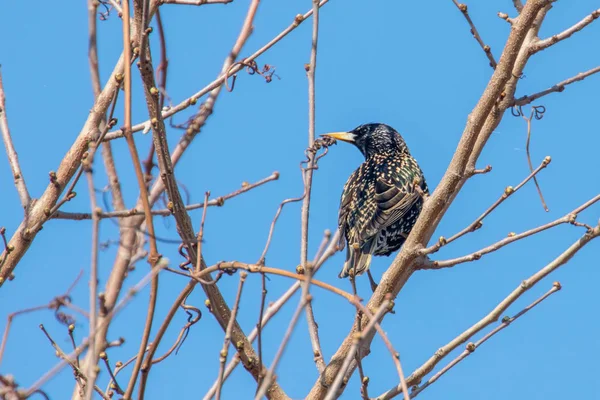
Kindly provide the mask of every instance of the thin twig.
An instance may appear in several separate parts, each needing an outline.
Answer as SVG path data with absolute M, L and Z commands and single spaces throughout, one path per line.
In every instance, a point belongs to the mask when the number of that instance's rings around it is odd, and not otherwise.
M 499 319 L 509 306 L 528 290 L 534 286 L 541 280 L 569 261 L 576 253 L 592 240 L 600 235 L 600 224 L 591 231 L 588 231 L 561 254 L 544 267 L 524 281 L 503 300 L 487 315 L 440 349 L 421 366 L 412 373 L 407 379 L 407 385 L 412 386 L 418 383 L 427 374 L 447 355 L 461 344 L 468 340 L 487 326 Z M 390 399 L 399 394 L 403 388 L 396 386 L 385 393 L 377 397 L 378 400 Z
M 312 265 L 308 263 L 309 220 L 313 173 L 315 166 L 315 161 L 316 153 L 307 153 L 308 159 L 307 167 L 303 172 L 304 190 L 303 201 L 301 211 L 301 225 L 300 264 L 307 278 L 303 286 L 302 297 L 309 297 L 310 289 L 310 285 L 313 273 Z M 315 88 L 315 77 L 317 62 L 318 34 L 319 34 L 319 0 L 312 0 L 313 19 L 312 30 L 312 38 L 310 58 L 310 63 L 306 66 L 308 82 L 308 148 L 312 148 L 315 140 L 315 115 L 316 111 Z M 315 361 L 318 372 L 322 373 L 326 366 L 323 358 L 318 331 L 318 326 L 315 320 L 313 307 L 311 301 L 302 301 L 305 305 L 305 309 L 308 329 Z
M 278 299 L 272 303 L 270 303 L 262 319 L 261 318 L 260 328 L 256 326 L 248 336 L 248 339 L 252 342 L 257 338 L 259 330 L 264 328 L 269 321 L 297 291 L 301 286 L 301 282 L 297 281 Z M 320 258 L 314 262 L 314 273 L 316 273 L 323 264 L 325 262 L 338 251 L 339 231 L 336 231 L 327 248 Z M 239 364 L 240 360 L 236 355 L 230 362 L 225 371 L 225 378 L 227 378 Z M 204 397 L 203 400 L 209 400 L 215 395 L 217 382 L 215 381 L 210 389 Z
M 164 258 L 158 261 L 157 267 L 144 276 L 139 282 L 128 290 L 126 295 L 111 309 L 109 313 L 96 329 L 97 332 L 105 328 L 116 314 L 117 314 L 131 301 L 136 294 L 152 280 L 152 278 L 168 265 L 167 260 Z M 32 393 L 36 391 L 59 372 L 67 365 L 74 364 L 74 359 L 85 351 L 89 344 L 89 338 L 86 338 L 77 349 L 63 358 L 61 362 L 60 362 L 36 381 L 25 393 L 25 397 L 29 397 Z
M 89 298 L 89 333 L 90 331 L 89 344 L 90 358 L 87 366 L 86 375 L 92 379 L 94 383 L 97 375 L 95 368 L 97 364 L 96 343 L 95 330 L 97 323 L 97 305 L 98 283 L 98 257 L 99 235 L 99 220 L 96 215 L 97 207 L 96 195 L 93 178 L 92 167 L 92 160 L 89 156 L 86 160 L 85 172 L 88 184 L 88 189 L 90 200 L 90 207 L 93 215 L 92 224 L 92 232 L 91 236 L 92 240 L 91 249 L 90 274 L 89 285 L 90 289 Z M 91 400 L 93 394 L 92 385 L 87 385 L 86 390 L 86 400 Z
M 581 81 L 589 76 L 600 72 L 600 65 L 587 71 L 579 73 L 572 77 L 562 81 L 547 89 L 537 93 L 530 95 L 526 95 L 515 100 L 514 102 L 514 106 L 521 106 L 529 104 L 538 99 L 546 95 L 551 93 L 560 92 L 564 91 L 565 87 L 571 84 L 576 82 Z
M 279 172 L 274 172 L 273 174 L 263 179 L 251 184 L 244 183 L 240 189 L 223 196 L 210 200 L 205 204 L 208 206 L 223 206 L 226 200 L 233 198 L 269 182 L 274 181 L 279 179 Z M 126 218 L 145 215 L 143 210 L 139 210 L 135 209 L 97 213 L 100 219 L 107 218 Z M 92 217 L 91 213 L 74 213 L 57 211 L 52 217 L 56 219 L 65 219 L 76 220 L 91 219 Z M 152 215 L 165 216 L 169 216 L 174 213 L 171 209 L 166 208 L 164 209 L 150 211 Z M 204 208 L 204 202 L 201 202 L 185 206 L 185 210 L 189 211 Z
M 39 325 L 39 326 L 55 350 L 58 356 L 69 364 L 75 373 L 77 377 L 83 379 L 86 383 L 86 388 L 92 385 L 91 381 L 88 376 L 85 375 L 71 360 L 68 355 L 64 353 L 62 349 L 56 343 L 51 337 L 42 324 Z M 104 394 L 100 388 L 94 384 L 91 391 L 95 390 L 104 400 L 111 400 L 108 396 Z
M 102 352 L 99 354 L 99 358 L 103 360 L 111 378 L 111 382 L 110 386 L 113 387 L 118 394 L 123 395 L 124 393 L 117 381 L 112 369 L 107 355 L 106 352 Z
M 226 73 L 221 75 L 215 80 L 199 91 L 175 106 L 172 107 L 162 113 L 162 118 L 165 119 L 172 116 L 177 113 L 184 110 L 193 105 L 203 96 L 225 83 L 225 78 L 229 78 L 245 68 L 245 64 L 239 63 L 230 67 Z M 312 9 L 302 15 L 297 15 L 292 23 L 274 38 L 250 56 L 243 60 L 249 62 L 254 60 L 264 53 L 295 29 L 304 21 L 312 15 Z M 149 120 L 132 127 L 132 132 L 137 132 L 146 129 L 150 124 Z M 113 140 L 124 135 L 122 130 L 111 132 L 106 136 L 105 140 Z M 330 0 L 321 0 L 318 7 L 321 7 Z
M 216 395 L 216 399 L 219 400 L 221 399 L 221 391 L 223 383 L 223 377 L 225 368 L 225 364 L 227 360 L 228 351 L 229 345 L 231 341 L 231 334 L 239 306 L 242 291 L 244 283 L 247 277 L 247 272 L 246 274 L 243 270 L 240 274 L 240 279 L 238 289 L 232 310 L 225 334 L 224 342 L 222 349 L 220 353 L 220 365 L 218 377 L 218 383 Z
M 263 272 L 261 275 L 261 301 L 260 306 L 259 317 L 255 329 L 257 333 L 258 350 L 259 364 L 263 363 L 262 335 L 262 328 L 264 316 L 265 307 L 267 291 L 266 282 L 266 276 Z M 261 373 L 257 382 L 257 386 L 256 390 L 258 391 L 262 383 L 263 377 Z M 251 334 L 248 339 L 252 341 Z M 222 380 L 225 378 L 219 378 Z M 230 363 L 228 366 L 232 364 Z
M 396 368 L 401 386 L 405 390 L 404 395 L 404 400 L 410 400 L 410 397 L 408 393 L 407 386 L 402 367 L 400 361 L 400 357 L 399 353 L 395 350 L 389 338 L 380 326 L 379 321 L 370 311 L 368 308 L 363 305 L 355 298 L 353 304 L 365 314 L 371 320 L 375 320 L 375 328 L 382 339 L 387 348 L 391 355 Z M 390 304 L 387 306 L 390 310 L 394 303 L 390 300 Z
M 205 193 L 204 203 L 200 227 L 197 238 L 197 250 L 196 273 L 200 272 L 201 263 L 202 255 L 202 245 L 204 233 L 204 226 L 206 217 L 207 209 L 207 205 L 209 200 L 210 194 L 210 190 Z
M 285 350 L 297 323 L 306 303 L 312 300 L 312 296 L 310 294 L 302 297 L 292 317 L 282 340 L 269 369 L 268 370 L 261 385 L 255 396 L 255 400 L 259 400 L 263 398 L 275 377 L 275 371 L 280 360 Z
M 11 169 L 13 175 L 14 181 L 22 206 L 26 214 L 29 207 L 31 200 L 19 162 L 17 153 L 14 146 L 8 124 L 6 109 L 6 98 L 2 80 L 2 76 L 0 72 L 0 130 L 7 154 L 7 156 Z
M 516 192 L 543 169 L 551 162 L 551 158 L 547 156 L 538 167 L 534 170 L 521 182 L 515 187 L 510 186 L 506 187 L 502 195 L 485 211 L 470 224 L 462 230 L 449 238 L 440 237 L 437 243 L 421 251 L 422 256 L 423 255 L 431 254 L 437 252 L 442 247 L 469 233 L 481 228 L 483 219 L 486 217 L 508 198 Z
M 536 42 L 529 48 L 532 54 L 536 53 L 549 47 L 572 36 L 574 33 L 578 32 L 590 24 L 600 16 L 600 8 L 592 12 L 580 21 L 574 25 L 563 31 L 548 38 Z
M 129 0 L 122 0 L 123 15 L 126 16 L 123 20 L 123 44 L 124 48 L 123 52 L 125 61 L 124 76 L 125 107 L 124 114 L 124 133 L 132 160 L 139 188 L 145 216 L 145 222 L 149 235 L 149 239 L 150 253 L 148 257 L 148 261 L 152 271 L 155 267 L 160 257 L 157 248 L 153 220 L 151 213 L 151 205 L 149 199 L 148 192 L 138 153 L 131 129 L 131 100 L 132 96 L 131 91 L 131 54 L 130 19 L 126 17 L 130 15 L 130 9 Z M 147 346 L 153 321 L 158 288 L 158 275 L 155 275 L 152 279 L 149 302 L 145 324 L 141 339 L 137 358 L 132 371 L 131 377 L 123 398 L 130 399 L 137 380 L 138 375 L 143 359 L 143 355 Z M 139 31 L 144 31 L 143 26 L 138 26 Z M 136 25 L 145 23 L 143 20 L 137 23 Z M 144 57 L 140 62 L 146 62 Z
M 466 349 L 458 356 L 433 376 L 425 383 L 412 391 L 411 396 L 413 399 L 424 390 L 431 385 L 447 372 L 460 362 L 469 356 L 479 347 L 489 339 L 496 334 L 507 327 L 513 322 L 550 296 L 560 290 L 561 286 L 559 282 L 554 282 L 553 287 L 539 298 L 512 317 L 507 316 L 503 318 L 501 324 L 488 333 L 475 343 L 470 342 L 466 345 Z M 407 393 L 407 388 L 403 388 L 403 393 Z
M 194 279 L 199 279 L 213 272 L 221 270 L 227 271 L 231 271 L 239 269 L 252 273 L 263 273 L 272 274 L 298 280 L 299 282 L 304 282 L 308 279 L 305 275 L 297 274 L 281 269 L 269 267 L 259 264 L 249 264 L 236 261 L 229 262 L 220 262 L 204 269 L 200 273 L 192 275 Z M 311 284 L 332 292 L 349 300 L 352 298 L 351 294 L 334 286 L 318 280 L 312 280 Z
M 265 246 L 261 255 L 256 264 L 264 264 L 266 261 L 266 257 L 272 238 L 276 223 L 281 213 L 284 206 L 289 203 L 301 201 L 304 197 L 304 194 L 300 197 L 287 199 L 282 201 L 279 206 L 273 219 L 270 226 L 269 232 Z
M 418 268 L 423 269 L 435 269 L 448 268 L 463 263 L 478 260 L 484 255 L 496 251 L 509 244 L 562 224 L 571 223 L 569 224 L 578 225 L 576 219 L 578 214 L 600 200 L 600 194 L 594 197 L 564 216 L 556 220 L 518 234 L 511 233 L 505 238 L 491 245 L 467 255 L 452 259 L 440 261 L 434 261 L 425 263 Z M 585 224 L 586 230 L 590 228 Z
M 483 50 L 487 57 L 490 63 L 490 66 L 496 70 L 497 64 L 491 51 L 490 46 L 485 44 L 482 39 L 471 18 L 468 12 L 468 8 L 466 4 L 460 3 L 456 0 L 452 0 L 455 5 L 461 12 L 467 21 L 470 27 L 470 31 L 473 36 Z
M 8 335 L 14 318 L 20 315 L 29 313 L 40 310 L 49 309 L 53 309 L 57 310 L 59 306 L 66 305 L 65 300 L 70 298 L 70 294 L 81 277 L 83 272 L 82 269 L 69 288 L 63 294 L 55 297 L 47 304 L 38 306 L 31 307 L 10 313 L 7 317 L 7 321 L 4 330 L 0 347 L 0 366 L 2 361 L 8 338 Z
M 325 400 L 332 400 L 338 397 L 337 391 L 341 386 L 347 371 L 365 335 L 375 328 L 375 326 L 385 313 L 389 311 L 390 300 L 385 300 L 377 310 L 363 330 L 353 333 L 353 343 L 332 385 L 328 390 Z

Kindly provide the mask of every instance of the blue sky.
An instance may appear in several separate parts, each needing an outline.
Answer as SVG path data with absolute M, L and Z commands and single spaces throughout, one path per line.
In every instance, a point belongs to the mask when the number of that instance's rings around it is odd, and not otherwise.
M 317 132 L 348 130 L 364 122 L 387 122 L 403 134 L 433 189 L 447 168 L 468 116 L 492 73 L 485 56 L 471 36 L 465 20 L 450 0 L 427 5 L 422 2 L 333 0 L 322 9 L 317 74 Z M 262 251 L 272 218 L 280 201 L 303 193 L 298 167 L 307 141 L 307 84 L 303 65 L 309 60 L 311 23 L 306 22 L 257 61 L 275 66 L 278 78 L 267 84 L 259 77 L 239 73 L 234 93 L 223 93 L 208 123 L 176 169 L 177 179 L 185 184 L 193 202 L 200 202 L 206 190 L 220 196 L 279 170 L 281 179 L 208 211 L 203 250 L 209 265 L 220 260 L 256 261 Z M 564 289 L 494 338 L 423 393 L 421 398 L 503 399 L 600 398 L 596 380 L 600 369 L 594 359 L 600 351 L 600 324 L 597 319 L 600 241 L 590 243 L 567 265 L 524 295 L 507 313 L 513 315 L 560 280 Z M 9 122 L 31 196 L 38 197 L 46 187 L 50 170 L 54 170 L 77 135 L 93 103 L 87 58 L 87 4 L 82 1 L 60 7 L 51 3 L 8 2 L 0 7 L 0 54 Z M 396 314 L 387 317 L 383 325 L 401 356 L 405 372 L 410 373 L 438 349 L 490 311 L 504 297 L 583 234 L 581 228 L 560 226 L 471 263 L 440 271 L 417 272 L 396 300 Z M 558 218 L 598 194 L 597 159 L 600 142 L 597 125 L 600 77 L 595 76 L 537 101 L 548 109 L 543 119 L 533 124 L 532 157 L 536 165 L 548 154 L 554 161 L 538 177 L 551 212 L 543 212 L 534 186 L 528 185 L 485 220 L 484 228 L 439 251 L 439 259 L 463 255 L 497 241 L 511 231 L 520 232 Z M 236 0 L 232 4 L 195 7 L 165 5 L 162 9 L 169 51 L 169 94 L 177 103 L 215 79 L 238 33 L 250 1 Z M 14 280 L 0 289 L 0 328 L 11 311 L 40 304 L 63 292 L 82 268 L 85 276 L 73 293 L 73 301 L 86 309 L 91 227 L 90 222 L 49 221 L 19 265 Z M 450 208 L 434 237 L 451 235 L 470 223 L 501 194 L 505 186 L 518 184 L 528 173 L 525 151 L 526 126 L 524 120 L 506 115 L 482 154 L 478 166 L 493 165 L 493 173 L 470 180 Z M 215 381 L 223 335 L 213 317 L 206 311 L 179 352 L 153 368 L 146 399 L 199 398 Z M 20 384 L 27 387 L 58 360 L 37 326 L 43 322 L 61 346 L 70 348 L 66 331 L 48 311 L 15 320 L 0 373 L 12 373 Z M 569 39 L 531 58 L 516 95 L 539 91 L 600 63 L 597 47 L 600 26 L 597 22 Z M 341 143 L 322 161 L 314 179 L 310 234 L 310 255 L 315 252 L 325 229 L 335 229 L 339 196 L 347 176 L 362 162 L 359 151 Z M 302 398 L 318 378 L 303 317 L 278 369 L 279 383 L 292 398 Z M 251 54 L 311 7 L 309 0 L 261 1 L 252 34 L 241 56 Z M 326 360 L 334 353 L 353 322 L 353 308 L 341 299 L 315 288 L 314 303 Z M 299 262 L 300 205 L 287 205 L 278 223 L 266 264 L 292 271 Z M 137 351 L 149 293 L 145 289 L 116 320 L 108 338 L 126 337 L 126 345 L 109 351 L 111 361 L 126 360 Z M 469 12 L 497 59 L 510 26 L 495 15 L 500 11 L 516 16 L 510 0 L 499 2 L 469 2 Z M 397 380 L 391 358 L 377 337 L 364 363 L 371 396 L 391 388 Z M 557 2 L 541 28 L 543 38 L 565 29 L 598 7 L 597 1 Z M 114 13 L 107 22 L 98 22 L 100 69 L 104 82 L 121 52 L 120 22 Z M 0 223 L 11 235 L 21 221 L 20 205 L 3 151 L 0 155 L 0 184 L 3 189 Z M 298 301 L 296 296 L 272 321 L 265 333 L 264 352 L 270 363 Z M 247 333 L 257 321 L 261 279 L 249 276 L 242 300 L 240 322 Z M 139 193 L 125 142 L 116 141 L 114 147 L 128 206 L 132 207 Z M 155 321 L 161 321 L 185 282 L 185 278 L 162 274 Z M 243 369 L 238 369 L 224 387 L 225 399 L 250 398 L 256 384 Z M 44 387 L 53 399 L 68 398 L 74 385 L 71 372 L 65 370 Z M 319 273 L 318 278 L 350 291 L 350 284 L 337 278 L 344 256 L 338 253 Z M 134 82 L 134 122 L 146 120 L 147 113 L 136 72 Z M 69 211 L 89 211 L 87 192 L 83 179 L 77 188 L 79 196 L 63 208 Z M 116 253 L 114 245 L 100 254 L 100 287 L 104 285 Z M 273 301 L 290 286 L 289 280 L 272 276 L 267 301 Z M 158 353 L 167 350 L 187 316 L 178 313 Z M 174 220 L 158 218 L 156 224 L 160 237 L 177 238 Z M 227 277 L 219 283 L 223 294 L 232 304 L 239 278 Z M 115 225 L 106 219 L 101 226 L 101 240 L 117 239 Z M 158 243 L 161 254 L 179 263 L 176 244 Z M 372 268 L 377 280 L 393 258 L 375 258 Z M 600 215 L 599 205 L 581 214 L 581 220 L 594 225 Z M 148 270 L 143 261 L 125 282 L 133 286 Z M 146 156 L 150 135 L 135 135 L 141 156 Z M 106 182 L 100 158 L 96 160 L 96 187 L 103 187 Z M 342 398 L 358 398 L 358 379 L 354 377 Z M 204 296 L 198 288 L 188 301 L 203 308 Z M 85 336 L 87 321 L 78 320 L 76 335 Z M 168 139 L 174 146 L 182 132 L 170 129 Z M 367 279 L 358 282 L 361 295 L 369 296 Z M 175 116 L 175 122 L 184 122 L 194 109 Z M 197 229 L 202 212 L 191 213 Z M 103 371 L 99 381 L 104 388 L 108 374 Z

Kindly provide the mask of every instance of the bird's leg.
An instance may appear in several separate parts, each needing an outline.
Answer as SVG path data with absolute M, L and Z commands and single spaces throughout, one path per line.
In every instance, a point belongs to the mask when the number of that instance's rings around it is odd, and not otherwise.
M 370 282 L 370 285 L 373 292 L 377 289 L 378 284 L 375 281 L 371 274 L 370 270 L 367 270 L 368 277 Z

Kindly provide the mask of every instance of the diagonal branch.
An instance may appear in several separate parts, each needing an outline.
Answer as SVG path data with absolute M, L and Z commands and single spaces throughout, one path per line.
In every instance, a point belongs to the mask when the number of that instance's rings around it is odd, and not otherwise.
M 532 45 L 530 50 L 532 54 L 536 53 L 545 49 L 553 45 L 570 37 L 575 33 L 578 32 L 590 24 L 600 16 L 600 9 L 595 10 L 580 21 L 574 25 L 564 31 L 545 39 L 538 41 Z
M 526 95 L 519 98 L 514 101 L 513 105 L 518 106 L 523 106 L 529 104 L 538 99 L 551 93 L 560 92 L 564 91 L 565 87 L 571 84 L 582 80 L 596 73 L 600 72 L 600 65 L 587 71 L 579 73 L 572 77 L 562 81 L 547 89 L 537 93 L 530 95 Z
M 600 200 L 600 194 L 599 194 L 566 215 L 556 220 L 529 230 L 518 234 L 511 233 L 509 236 L 491 245 L 470 254 L 452 259 L 440 261 L 427 262 L 420 266 L 420 269 L 439 269 L 452 267 L 459 264 L 479 260 L 482 256 L 496 251 L 509 244 L 562 224 L 571 224 L 576 225 L 576 219 L 578 214 Z
M 220 207 L 224 205 L 225 201 L 244 193 L 269 182 L 279 179 L 279 172 L 274 173 L 252 184 L 244 183 L 241 188 L 231 193 L 209 200 L 206 204 L 206 206 L 216 206 Z M 124 219 L 132 217 L 141 216 L 145 215 L 144 211 L 136 208 L 128 210 L 118 210 L 98 213 L 98 218 L 102 219 L 107 218 L 117 218 Z M 55 219 L 81 220 L 92 219 L 92 213 L 69 212 L 57 211 L 51 217 Z M 171 216 L 173 211 L 166 207 L 165 209 L 155 209 L 150 211 L 153 216 Z M 185 210 L 189 211 L 201 209 L 205 206 L 204 202 L 186 205 Z M 152 200 L 155 197 L 151 196 Z
M 421 366 L 411 374 L 407 380 L 408 386 L 413 386 L 419 383 L 424 376 L 433 370 L 434 367 L 453 350 L 492 323 L 498 320 L 508 307 L 527 291 L 537 284 L 541 280 L 569 261 L 574 255 L 592 240 L 600 236 L 600 224 L 593 229 L 585 234 L 551 262 L 524 281 L 503 300 L 486 316 L 441 348 Z M 401 388 L 398 386 L 378 397 L 378 400 L 390 399 L 401 392 Z
M 479 229 L 482 227 L 483 220 L 507 199 L 516 192 L 539 173 L 543 169 L 551 162 L 551 158 L 547 156 L 538 167 L 534 170 L 521 182 L 515 187 L 510 186 L 506 187 L 502 195 L 486 210 L 470 224 L 459 232 L 447 239 L 441 236 L 436 244 L 427 248 L 422 251 L 423 255 L 435 253 L 442 247 L 452 242 L 469 233 Z
M 516 320 L 553 294 L 562 289 L 559 282 L 554 282 L 552 288 L 525 308 L 512 317 L 503 317 L 501 324 L 487 334 L 475 343 L 470 342 L 466 345 L 466 349 L 458 356 L 433 376 L 424 384 L 417 387 L 410 395 L 413 399 L 424 390 L 438 380 L 442 376 L 456 365 L 469 356 L 479 347 L 496 334 L 511 325 Z M 406 394 L 406 388 L 403 388 L 402 392 Z
M 26 213 L 31 202 L 31 198 L 29 194 L 21 168 L 18 160 L 18 156 L 13 143 L 8 124 L 6 109 L 6 101 L 1 72 L 0 74 L 0 130 L 7 154 L 8 159 L 11 169 L 13 175 L 14 181 L 22 206 Z
M 168 118 L 180 112 L 197 103 L 198 99 L 215 89 L 225 84 L 227 78 L 232 77 L 247 66 L 241 62 L 230 66 L 225 73 L 220 74 L 215 80 L 196 93 L 174 106 L 163 112 L 162 113 L 162 119 Z M 271 48 L 299 26 L 314 13 L 312 9 L 304 14 L 298 14 L 290 25 L 277 35 L 270 41 L 251 55 L 243 59 L 247 63 L 253 61 Z M 144 130 L 148 131 L 152 122 L 148 120 L 132 127 L 132 132 L 136 132 Z M 113 140 L 117 138 L 123 137 L 123 130 L 117 130 L 106 135 L 105 140 Z M 330 0 L 321 0 L 319 6 L 320 8 Z M 175 156 L 178 152 L 178 146 L 173 152 Z
M 490 66 L 495 70 L 497 66 L 497 63 L 491 51 L 490 46 L 485 44 L 474 24 L 468 12 L 468 7 L 465 3 L 460 3 L 456 0 L 452 0 L 455 5 L 461 12 L 467 21 L 470 27 L 470 31 L 474 38 L 478 43 L 486 55 L 490 63 Z

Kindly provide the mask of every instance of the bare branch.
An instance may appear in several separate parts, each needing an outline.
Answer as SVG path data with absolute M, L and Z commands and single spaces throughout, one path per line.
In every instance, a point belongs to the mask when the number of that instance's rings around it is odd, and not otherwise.
M 486 55 L 490 63 L 490 66 L 494 69 L 496 68 L 497 64 L 491 51 L 490 46 L 485 44 L 482 39 L 471 18 L 468 12 L 468 8 L 466 4 L 460 3 L 456 0 L 452 0 L 455 5 L 461 12 L 467 21 L 470 27 L 470 31 L 474 38 L 478 43 Z
M 7 154 L 8 159 L 11 169 L 13 175 L 14 181 L 22 206 L 26 213 L 29 207 L 31 200 L 19 162 L 17 153 L 14 146 L 8 124 L 6 108 L 6 99 L 1 72 L 0 74 L 0 130 Z
M 88 188 L 90 200 L 90 207 L 93 215 L 92 224 L 92 235 L 90 273 L 89 288 L 90 286 L 89 301 L 90 307 L 89 330 L 90 334 L 89 339 L 89 348 L 91 353 L 90 358 L 91 362 L 87 366 L 86 374 L 91 380 L 86 389 L 86 395 L 85 399 L 91 400 L 93 393 L 93 388 L 97 375 L 95 368 L 97 361 L 97 355 L 95 351 L 96 338 L 94 333 L 97 323 L 97 305 L 98 283 L 98 257 L 99 235 L 99 219 L 95 215 L 97 208 L 96 197 L 91 166 L 91 158 L 86 166 L 86 176 L 88 183 Z M 79 364 L 78 358 L 76 363 Z
M 101 389 L 90 381 L 89 376 L 86 376 L 81 369 L 78 368 L 75 364 L 63 351 L 56 343 L 51 337 L 42 324 L 39 325 L 39 326 L 55 350 L 58 356 L 69 364 L 75 373 L 77 377 L 83 379 L 86 383 L 86 388 L 90 386 L 93 393 L 94 389 L 104 400 L 110 400 L 110 398 L 103 393 Z
M 421 366 L 411 374 L 407 380 L 408 387 L 418 384 L 425 375 L 432 371 L 435 366 L 447 355 L 461 344 L 468 340 L 487 326 L 498 320 L 508 307 L 518 299 L 522 295 L 540 281 L 561 266 L 566 264 L 576 253 L 592 240 L 600 235 L 600 224 L 591 231 L 587 232 L 560 255 L 544 267 L 524 281 L 503 300 L 487 315 L 475 324 L 444 346 L 439 349 L 434 355 Z M 379 400 L 390 399 L 400 393 L 401 388 L 397 386 L 377 398 Z
M 423 249 L 422 253 L 423 255 L 435 253 L 442 247 L 454 241 L 468 233 L 472 232 L 482 227 L 482 221 L 502 203 L 509 197 L 516 192 L 551 162 L 551 158 L 547 156 L 538 167 L 534 170 L 521 182 L 515 187 L 510 186 L 506 187 L 502 195 L 483 213 L 470 224 L 462 230 L 449 238 L 440 237 L 437 243 L 429 248 Z
M 309 291 L 311 280 L 313 273 L 313 267 L 308 261 L 309 216 L 312 187 L 313 172 L 315 168 L 315 160 L 316 154 L 308 153 L 308 162 L 307 167 L 303 173 L 304 186 L 304 196 L 301 211 L 301 226 L 300 263 L 307 278 L 303 286 L 302 295 L 303 298 L 309 296 Z M 310 63 L 306 66 L 308 82 L 308 147 L 310 148 L 314 145 L 315 137 L 315 114 L 316 110 L 315 89 L 315 75 L 317 63 L 317 52 L 319 28 L 319 0 L 312 0 L 313 21 L 312 30 L 312 41 L 310 57 Z M 326 366 L 323 358 L 318 331 L 318 326 L 315 320 L 313 307 L 311 301 L 302 301 L 305 305 L 306 318 L 315 362 L 319 373 L 322 373 Z
M 248 336 L 250 341 L 254 341 L 258 335 L 260 331 L 268 322 L 281 308 L 296 292 L 300 288 L 302 281 L 297 281 L 277 300 L 269 305 L 263 317 L 262 316 L 260 327 L 256 327 Z M 336 231 L 329 243 L 326 250 L 314 264 L 313 273 L 316 273 L 323 264 L 326 261 L 338 251 L 339 231 Z M 227 378 L 240 362 L 240 358 L 236 356 L 231 361 L 227 367 L 225 373 L 225 378 Z M 216 386 L 217 382 L 215 382 L 204 398 L 204 400 L 210 400 L 214 395 L 216 391 Z
M 362 312 L 367 315 L 370 320 L 375 320 L 375 328 L 381 337 L 389 351 L 392 357 L 392 359 L 396 367 L 398 374 L 400 385 L 403 388 L 404 400 L 410 400 L 410 397 L 408 393 L 408 389 L 400 361 L 400 357 L 399 353 L 395 350 L 391 342 L 386 334 L 381 327 L 378 320 L 370 311 L 370 310 L 355 299 L 354 305 Z M 393 308 L 393 302 L 390 302 L 388 308 Z
M 332 385 L 329 389 L 325 398 L 325 400 L 332 400 L 338 397 L 338 390 L 342 384 L 343 379 L 361 343 L 364 339 L 366 334 L 374 330 L 375 326 L 385 313 L 389 312 L 390 299 L 383 302 L 372 317 L 369 322 L 362 331 L 354 333 L 352 346 L 348 352 L 338 373 Z
M 578 214 L 600 200 L 600 194 L 594 197 L 587 202 L 561 218 L 551 222 L 532 229 L 519 234 L 512 233 L 507 237 L 489 246 L 468 255 L 449 260 L 439 261 L 433 261 L 420 266 L 420 269 L 435 269 L 448 268 L 463 263 L 478 260 L 484 255 L 496 251 L 509 244 L 562 224 L 570 223 L 576 225 L 576 218 Z
M 247 274 L 246 272 L 242 271 L 240 274 L 240 280 L 236 296 L 229 321 L 226 328 L 224 341 L 222 349 L 220 353 L 220 366 L 218 376 L 218 382 L 216 395 L 216 399 L 219 400 L 221 399 L 221 389 L 222 389 L 225 366 L 227 359 L 229 345 L 231 341 L 231 334 L 239 306 L 239 304 L 243 287 Z
M 247 192 L 264 184 L 279 179 L 279 172 L 274 172 L 273 174 L 261 180 L 251 184 L 244 182 L 241 188 L 229 194 L 210 200 L 205 204 L 208 206 L 223 206 L 225 201 Z M 144 215 L 144 211 L 135 209 L 105 212 L 99 212 L 97 216 L 101 219 L 108 218 L 126 218 Z M 92 219 L 91 213 L 82 213 L 57 211 L 51 218 L 58 219 L 66 219 L 75 220 Z M 155 216 L 169 216 L 173 214 L 172 209 L 164 208 L 166 209 L 152 210 L 151 214 Z M 205 203 L 201 202 L 185 206 L 185 210 L 190 211 L 204 208 Z
M 225 84 L 226 79 L 234 75 L 246 67 L 244 63 L 237 63 L 226 70 L 226 74 L 221 75 L 208 85 L 196 93 L 175 106 L 169 108 L 169 110 L 162 112 L 162 118 L 165 119 L 193 105 L 195 105 L 198 99 L 212 91 L 212 90 Z M 248 57 L 243 59 L 246 63 L 253 61 L 272 47 L 300 25 L 304 21 L 312 15 L 312 9 L 302 15 L 299 14 L 289 26 L 264 46 Z M 149 120 L 132 127 L 132 132 L 137 132 L 146 129 L 150 129 L 150 122 Z M 106 136 L 105 140 L 113 140 L 123 136 L 123 130 L 119 130 L 111 132 Z M 318 7 L 321 7 L 330 0 L 321 0 Z M 173 154 L 177 154 L 177 149 L 175 149 Z
M 447 372 L 460 362 L 472 354 L 480 346 L 493 336 L 510 325 L 516 320 L 554 293 L 560 290 L 561 286 L 559 282 L 554 282 L 553 287 L 539 298 L 512 317 L 507 316 L 503 318 L 501 324 L 475 343 L 470 342 L 466 345 L 466 349 L 458 356 L 433 376 L 424 384 L 419 386 L 414 390 L 412 391 L 411 396 L 413 399 L 424 390 L 431 385 Z M 407 392 L 407 388 L 403 388 L 403 393 Z
M 515 106 L 521 106 L 529 104 L 538 99 L 546 95 L 551 93 L 560 92 L 564 91 L 565 87 L 571 84 L 576 82 L 581 81 L 589 76 L 600 72 L 600 65 L 587 71 L 579 73 L 572 77 L 560 82 L 549 88 L 540 92 L 530 95 L 526 95 L 515 100 L 514 103 Z
M 574 34 L 574 33 L 578 32 L 590 24 L 600 16 L 600 9 L 597 9 L 577 23 L 564 31 L 550 37 L 546 39 L 540 40 L 534 43 L 530 48 L 530 52 L 533 54 L 543 50 L 555 44 L 568 38 Z

